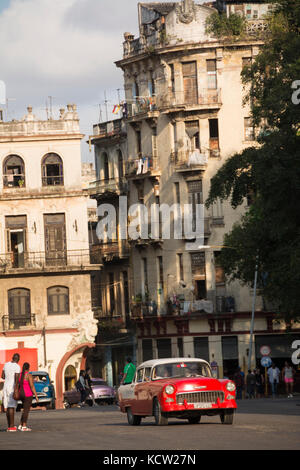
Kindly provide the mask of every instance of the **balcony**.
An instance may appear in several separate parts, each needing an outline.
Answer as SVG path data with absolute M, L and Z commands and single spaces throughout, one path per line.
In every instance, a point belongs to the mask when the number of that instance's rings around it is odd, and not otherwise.
M 194 110 L 205 109 L 218 109 L 222 106 L 221 95 L 221 89 L 201 89 L 196 92 L 182 91 L 170 91 L 162 95 L 157 96 L 156 103 L 157 108 L 165 113 L 196 109 Z
M 156 97 L 155 96 L 151 97 L 137 97 L 136 100 L 131 103 L 128 103 L 128 120 L 134 120 L 135 117 L 141 118 L 142 117 L 153 118 L 158 117 L 159 113 L 156 106 Z
M 107 262 L 129 258 L 130 254 L 130 250 L 129 245 L 127 240 L 122 240 L 120 241 L 110 241 L 112 242 L 98 244 L 91 247 L 91 256 L 94 256 L 102 261 Z
M 129 159 L 126 163 L 126 177 L 133 179 L 142 179 L 151 176 L 155 177 L 160 176 L 160 172 L 157 157 L 150 156 L 148 157 L 140 157 L 136 159 Z
M 93 126 L 93 134 L 94 135 L 90 136 L 91 141 L 101 139 L 124 136 L 126 135 L 126 129 L 124 121 L 121 119 L 115 119 L 117 120 L 108 121 L 103 123 L 99 123 Z
M 90 196 L 95 196 L 95 197 L 103 195 L 108 196 L 113 195 L 118 196 L 127 193 L 128 188 L 128 184 L 125 178 L 113 178 L 109 179 L 103 179 L 92 182 L 89 185 L 89 192 Z
M 36 315 L 34 314 L 29 314 L 31 313 L 19 316 L 5 315 L 2 318 L 2 327 L 3 331 L 16 330 L 20 329 L 24 329 L 27 327 L 36 327 Z
M 131 318 L 134 319 L 141 319 L 147 317 L 157 317 L 158 313 L 158 308 L 156 303 L 151 301 L 147 302 L 137 302 L 139 301 L 135 302 L 131 305 Z
M 213 302 L 208 300 L 197 300 L 193 301 L 177 301 L 176 304 L 172 304 L 171 301 L 167 304 L 167 315 L 178 316 L 196 316 L 206 314 L 212 314 L 214 311 Z
M 86 249 L 87 250 L 67 250 L 43 252 L 34 252 L 14 253 L 12 252 L 0 254 L 0 275 L 23 274 L 41 272 L 69 271 L 88 270 L 92 268 L 98 269 L 101 262 L 100 257 Z
M 198 149 L 193 150 L 177 151 L 171 153 L 170 158 L 170 162 L 174 164 L 175 170 L 180 173 L 183 172 L 183 173 L 198 170 L 204 171 L 206 169 L 208 161 L 208 152 L 202 152 Z

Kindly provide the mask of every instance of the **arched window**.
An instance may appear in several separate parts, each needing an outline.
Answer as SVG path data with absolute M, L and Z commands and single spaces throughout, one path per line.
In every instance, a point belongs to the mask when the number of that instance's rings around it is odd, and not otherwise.
M 54 153 L 49 153 L 43 158 L 42 165 L 42 186 L 51 186 L 62 185 L 64 184 L 63 169 L 63 164 L 62 160 L 60 156 Z
M 3 187 L 25 187 L 25 167 L 23 159 L 17 155 L 9 155 L 5 160 L 3 166 Z
M 123 156 L 121 151 L 119 149 L 118 154 L 118 174 L 119 178 L 123 178 L 124 174 L 123 167 Z
M 30 290 L 22 288 L 18 288 L 16 289 L 12 289 L 8 291 L 8 302 L 9 324 L 13 323 L 15 328 L 26 325 L 31 322 L 30 292 Z
M 103 153 L 103 162 L 104 176 L 104 180 L 109 180 L 109 161 L 107 153 Z
M 48 315 L 58 315 L 69 314 L 69 290 L 67 287 L 59 286 L 53 286 L 55 287 L 48 288 L 47 291 L 48 311 Z

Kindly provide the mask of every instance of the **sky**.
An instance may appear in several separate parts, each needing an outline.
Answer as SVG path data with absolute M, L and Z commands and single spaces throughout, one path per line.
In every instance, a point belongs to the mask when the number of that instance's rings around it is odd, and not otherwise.
M 26 113 L 27 106 L 31 105 L 36 116 L 46 120 L 46 105 L 50 103 L 50 95 L 53 106 L 53 117 L 58 118 L 58 109 L 70 103 L 77 103 L 81 130 L 86 136 L 82 145 L 82 161 L 94 161 L 93 153 L 89 153 L 88 146 L 85 142 L 92 133 L 92 125 L 100 121 L 100 103 L 102 114 L 102 120 L 106 120 L 106 110 L 104 104 L 106 94 L 108 113 L 108 120 L 116 116 L 111 114 L 114 104 L 118 103 L 118 87 L 123 98 L 123 72 L 115 66 L 114 62 L 122 58 L 123 35 L 126 30 L 138 36 L 137 0 L 0 0 L 0 80 L 5 81 L 8 104 L 6 119 L 21 119 Z

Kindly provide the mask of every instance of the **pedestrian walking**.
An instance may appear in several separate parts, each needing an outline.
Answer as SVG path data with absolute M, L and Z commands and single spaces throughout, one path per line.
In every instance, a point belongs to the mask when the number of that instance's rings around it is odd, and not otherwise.
M 80 370 L 79 380 L 77 381 L 75 385 L 81 396 L 80 399 L 79 407 L 83 407 L 84 406 L 87 395 L 86 385 L 85 378 L 85 370 Z
M 14 420 L 15 410 L 17 406 L 17 401 L 13 398 L 16 380 L 16 374 L 20 374 L 20 367 L 18 363 L 20 359 L 20 355 L 16 353 L 13 356 L 11 362 L 5 363 L 2 373 L 2 379 L 4 379 L 3 396 L 3 406 L 6 413 L 8 426 L 7 428 L 7 432 L 15 432 L 18 430 L 14 424 Z
M 264 392 L 264 378 L 259 368 L 258 367 L 255 371 L 256 384 L 255 385 L 255 394 L 257 398 L 261 398 L 263 396 Z
M 247 396 L 247 398 L 252 399 L 250 398 L 255 398 L 255 393 L 256 377 L 253 370 L 252 372 L 249 368 L 246 378 Z
M 241 369 L 239 366 L 238 368 L 234 375 L 233 380 L 235 382 L 236 388 L 236 398 L 238 399 L 242 399 L 242 394 L 244 387 L 244 374 L 242 374 Z
M 89 367 L 85 370 L 85 374 L 84 378 L 86 387 L 86 391 L 87 395 L 86 399 L 90 397 L 92 398 L 93 406 L 96 406 L 95 398 L 92 387 L 91 373 L 91 369 Z
M 277 390 L 279 382 L 280 372 L 278 368 L 276 367 L 274 363 L 273 363 L 271 367 L 269 368 L 267 374 L 268 372 L 269 381 L 271 385 L 272 396 L 274 399 L 277 394 Z
M 120 385 L 133 383 L 132 382 L 135 375 L 136 368 L 132 361 L 130 357 L 129 358 L 128 356 L 126 365 L 125 365 L 123 377 L 121 381 Z
M 282 370 L 282 378 L 285 383 L 286 388 L 286 392 L 288 397 L 289 398 L 293 397 L 293 393 L 294 377 L 295 371 L 287 361 L 286 360 L 284 368 Z
M 27 425 L 30 409 L 32 404 L 33 396 L 34 395 L 38 404 L 38 397 L 36 392 L 32 375 L 29 373 L 30 367 L 30 363 L 24 362 L 22 369 L 22 373 L 17 375 L 17 381 L 16 386 L 19 385 L 20 394 L 20 398 L 22 402 L 23 412 L 21 416 L 20 423 L 18 430 L 23 431 L 32 431 Z

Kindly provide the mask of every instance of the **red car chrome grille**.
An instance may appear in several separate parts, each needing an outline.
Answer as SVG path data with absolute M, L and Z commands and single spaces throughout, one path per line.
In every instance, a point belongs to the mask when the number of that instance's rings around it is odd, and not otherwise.
M 190 404 L 197 403 L 217 403 L 217 399 L 219 398 L 221 403 L 222 402 L 224 401 L 224 392 L 218 391 L 204 391 L 202 392 L 193 392 L 183 393 L 177 394 L 176 398 L 177 404 L 184 404 L 184 400 L 186 400 L 186 402 Z

